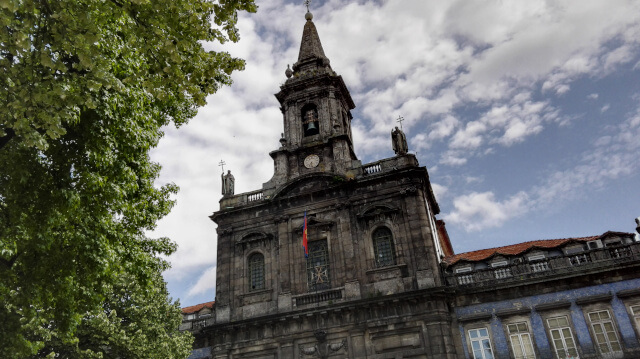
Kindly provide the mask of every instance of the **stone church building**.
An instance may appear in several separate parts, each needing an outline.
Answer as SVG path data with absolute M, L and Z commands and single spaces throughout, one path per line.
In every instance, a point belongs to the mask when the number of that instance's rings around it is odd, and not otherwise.
M 407 150 L 406 138 L 399 128 L 392 131 L 390 142 L 396 156 L 363 165 L 354 153 L 350 111 L 356 107 L 342 78 L 333 70 L 323 50 L 311 13 L 307 13 L 297 62 L 285 72 L 287 78 L 277 94 L 285 125 L 279 147 L 270 153 L 274 163 L 274 176 L 257 191 L 234 194 L 232 175 L 223 176 L 223 194 L 219 210 L 209 217 L 218 225 L 216 301 L 185 308 L 181 330 L 191 331 L 196 338 L 191 358 L 451 358 L 497 358 L 638 357 L 640 348 L 640 248 L 631 233 L 611 232 L 591 237 L 538 241 L 454 255 L 443 221 L 435 219 L 439 212 L 426 169 Z M 303 235 L 307 238 L 307 249 L 303 248 Z

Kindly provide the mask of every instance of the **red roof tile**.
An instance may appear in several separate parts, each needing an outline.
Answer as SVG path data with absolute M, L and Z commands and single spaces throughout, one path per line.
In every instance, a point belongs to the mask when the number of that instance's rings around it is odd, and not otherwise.
M 541 240 L 530 241 L 506 246 L 487 249 L 478 250 L 445 257 L 442 261 L 448 265 L 452 265 L 460 261 L 483 261 L 495 255 L 499 255 L 512 256 L 519 255 L 534 248 L 540 248 L 549 249 L 558 247 L 566 244 L 570 242 L 583 242 L 590 241 L 607 237 L 611 235 L 626 236 L 634 236 L 630 233 L 618 232 L 609 231 L 601 235 L 595 236 L 572 238 Z
M 202 309 L 205 308 L 213 308 L 215 301 L 210 301 L 212 302 L 208 302 L 182 308 L 182 313 L 185 314 L 190 314 L 198 312 Z

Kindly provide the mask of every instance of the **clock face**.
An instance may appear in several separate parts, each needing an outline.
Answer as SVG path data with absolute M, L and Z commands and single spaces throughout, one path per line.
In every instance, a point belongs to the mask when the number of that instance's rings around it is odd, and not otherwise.
M 319 160 L 320 160 L 318 156 L 314 154 L 308 156 L 304 159 L 304 163 L 305 167 L 309 168 L 313 168 L 317 166 L 319 164 Z

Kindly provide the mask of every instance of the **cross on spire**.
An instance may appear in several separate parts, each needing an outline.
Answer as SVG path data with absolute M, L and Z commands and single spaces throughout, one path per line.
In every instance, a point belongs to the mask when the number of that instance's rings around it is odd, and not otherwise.
M 223 167 L 222 168 L 222 172 L 224 175 L 224 166 L 226 163 L 222 160 L 221 160 L 218 165 L 219 166 Z
M 304 0 L 304 5 L 306 6 L 307 10 L 307 12 L 310 12 L 309 7 L 309 6 L 311 2 L 311 0 Z
M 400 115 L 396 121 L 397 122 L 400 124 L 400 128 L 402 131 L 403 127 L 402 129 L 402 123 L 404 120 L 405 119 L 401 116 Z

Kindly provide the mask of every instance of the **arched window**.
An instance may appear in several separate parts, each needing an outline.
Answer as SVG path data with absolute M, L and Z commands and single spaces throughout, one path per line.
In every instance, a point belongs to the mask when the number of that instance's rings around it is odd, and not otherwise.
M 319 128 L 318 111 L 315 105 L 310 104 L 303 107 L 301 114 L 302 123 L 303 129 L 303 134 L 305 137 L 315 135 L 319 133 Z
M 373 234 L 373 239 L 374 251 L 376 267 L 383 267 L 393 265 L 397 264 L 396 263 L 395 249 L 391 230 L 386 227 L 382 227 L 375 230 Z
M 251 291 L 260 290 L 265 288 L 265 279 L 264 260 L 264 256 L 259 253 L 255 253 L 250 256 L 248 260 L 249 276 L 249 290 Z

